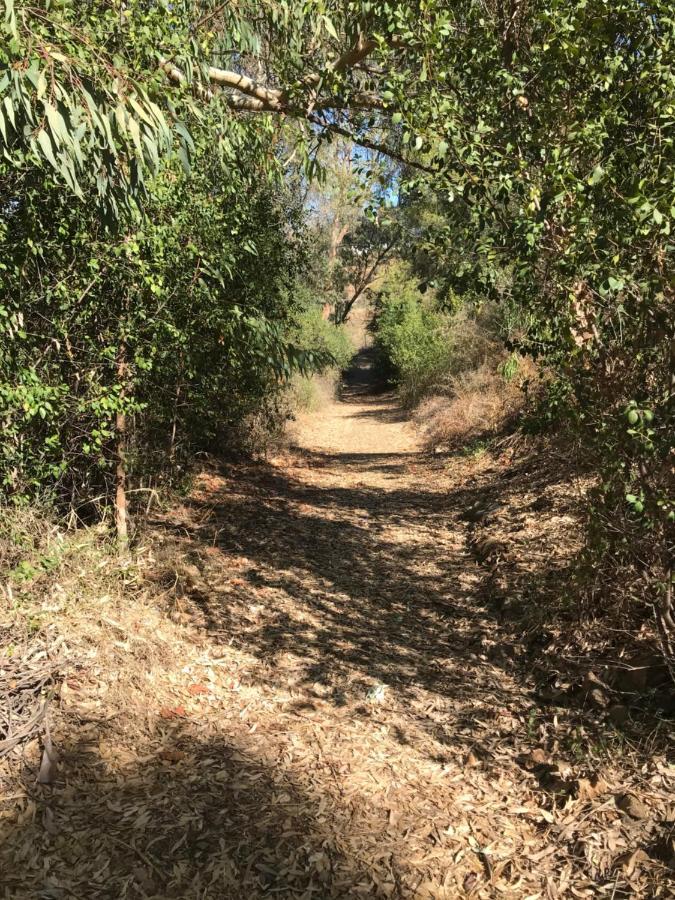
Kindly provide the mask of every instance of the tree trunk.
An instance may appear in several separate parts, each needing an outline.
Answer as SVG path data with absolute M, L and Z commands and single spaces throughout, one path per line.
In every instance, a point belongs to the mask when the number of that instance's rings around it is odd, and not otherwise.
M 128 552 L 128 514 L 126 490 L 127 482 L 126 452 L 127 446 L 127 419 L 126 412 L 122 409 L 117 411 L 115 418 L 115 456 L 116 460 L 115 477 L 115 522 L 118 550 L 120 557 L 126 557 Z M 128 372 L 126 343 L 122 340 L 119 346 L 117 365 L 117 377 L 121 386 L 120 401 L 124 402 L 126 395 L 127 374 Z
M 174 400 L 172 424 L 170 437 L 169 450 L 169 463 L 171 467 L 175 467 L 176 457 L 176 441 L 177 435 L 178 409 L 180 401 L 182 383 L 179 379 Z

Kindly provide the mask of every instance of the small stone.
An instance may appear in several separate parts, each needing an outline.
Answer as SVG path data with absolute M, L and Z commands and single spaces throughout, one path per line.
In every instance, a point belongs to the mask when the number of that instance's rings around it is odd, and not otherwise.
M 616 725 L 624 725 L 628 720 L 630 715 L 627 707 L 621 704 L 616 704 L 611 706 L 608 712 L 610 720 Z
M 587 693 L 587 698 L 596 708 L 605 709 L 609 704 L 609 699 L 603 690 L 599 688 L 595 688 Z
M 647 819 L 650 815 L 650 810 L 646 805 L 633 794 L 626 793 L 617 796 L 615 800 L 617 808 L 624 812 L 629 816 L 637 820 Z

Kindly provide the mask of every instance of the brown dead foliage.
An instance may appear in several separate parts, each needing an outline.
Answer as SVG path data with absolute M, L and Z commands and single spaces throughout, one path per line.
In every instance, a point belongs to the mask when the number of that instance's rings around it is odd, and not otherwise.
M 445 395 L 433 396 L 422 402 L 415 412 L 415 421 L 422 435 L 423 446 L 428 450 L 446 449 L 456 449 L 477 440 L 492 438 L 509 427 L 521 412 L 525 403 L 524 382 L 533 376 L 535 370 L 533 364 L 525 359 L 519 359 L 517 376 L 508 382 L 499 372 L 500 357 L 493 354 L 489 361 L 476 368 L 461 373 L 450 380 Z
M 515 635 L 505 604 L 500 617 L 486 591 L 486 562 L 507 558 L 517 601 L 534 602 L 524 586 L 535 562 L 561 585 L 577 536 L 576 506 L 567 481 L 561 505 L 519 458 L 429 458 L 418 454 L 389 399 L 361 399 L 349 415 L 340 403 L 312 433 L 321 449 L 306 447 L 267 463 L 205 470 L 184 504 L 156 517 L 139 551 L 139 565 L 115 581 L 82 587 L 92 569 L 59 573 L 61 589 L 21 600 L 35 615 L 58 603 L 54 639 L 61 635 L 65 675 L 50 714 L 51 738 L 58 757 L 50 784 L 36 783 L 44 746 L 35 739 L 8 755 L 0 771 L 0 897 L 96 900 L 218 900 L 248 898 L 474 898 L 665 897 L 671 892 L 675 771 L 658 742 L 609 757 L 592 746 L 607 723 L 582 701 L 569 710 L 542 699 L 526 642 Z M 478 529 L 503 520 L 505 503 L 521 514 L 541 495 L 552 504 L 529 538 L 496 533 L 500 551 L 479 562 L 471 548 Z M 341 427 L 347 427 L 347 448 L 340 444 Z

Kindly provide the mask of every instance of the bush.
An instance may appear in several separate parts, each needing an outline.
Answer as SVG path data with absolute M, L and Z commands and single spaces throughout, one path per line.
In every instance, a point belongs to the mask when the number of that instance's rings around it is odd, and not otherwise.
M 483 369 L 497 373 L 497 367 L 504 362 L 503 322 L 501 313 L 493 303 L 471 308 L 462 305 L 453 313 L 438 309 L 433 293 L 422 295 L 406 264 L 396 263 L 390 267 L 380 286 L 372 326 L 383 372 L 398 385 L 403 401 L 409 406 L 415 406 L 426 397 L 439 395 L 455 397 L 461 375 Z
M 391 379 L 397 383 L 403 401 L 409 406 L 417 406 L 415 419 L 429 449 L 441 446 L 452 447 L 481 438 L 490 438 L 516 420 L 525 403 L 524 384 L 535 372 L 534 363 L 520 356 L 506 353 L 505 346 L 514 327 L 508 312 L 491 303 L 464 305 L 454 303 L 452 313 L 438 308 L 433 293 L 421 294 L 407 265 L 395 262 L 389 269 L 380 285 L 372 326 L 382 366 Z
M 316 355 L 318 362 L 314 374 L 298 374 L 292 379 L 288 395 L 289 415 L 294 410 L 315 411 L 334 393 L 341 371 L 347 368 L 355 352 L 355 347 L 344 324 L 338 326 L 323 317 L 322 310 L 316 303 L 309 301 L 305 311 L 300 315 L 293 338 L 299 349 L 308 354 Z
M 293 339 L 299 349 L 305 352 L 332 359 L 323 369 L 333 369 L 341 371 L 347 368 L 355 352 L 354 346 L 344 326 L 337 326 L 330 321 L 323 318 L 321 306 L 311 305 L 303 311 L 299 317 Z
M 75 509 L 80 516 L 93 520 L 115 495 L 115 470 L 123 456 L 128 488 L 175 477 L 201 452 L 229 452 L 238 433 L 250 423 L 274 422 L 280 396 L 293 373 L 315 368 L 293 342 L 293 331 L 304 308 L 293 290 L 310 265 L 303 210 L 292 192 L 260 175 L 259 144 L 241 147 L 236 176 L 214 153 L 208 125 L 192 123 L 195 146 L 189 178 L 176 158 L 165 162 L 153 185 L 142 219 L 123 212 L 116 223 L 103 223 L 92 188 L 84 202 L 75 202 L 41 169 L 32 169 L 30 178 L 0 159 L 0 422 L 4 431 L 0 452 L 0 499 L 25 504 L 38 498 L 53 499 L 61 510 Z
M 379 365 L 384 375 L 397 383 L 404 403 L 410 407 L 431 391 L 451 365 L 452 356 L 449 331 L 449 318 L 434 310 L 419 291 L 411 278 L 407 267 L 401 264 L 393 264 L 383 280 L 377 299 L 373 328 L 375 335 L 375 343 L 379 353 Z

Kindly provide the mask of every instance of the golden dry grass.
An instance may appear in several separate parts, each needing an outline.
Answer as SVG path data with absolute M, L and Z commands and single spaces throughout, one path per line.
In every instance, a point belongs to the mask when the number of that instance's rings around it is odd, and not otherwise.
M 414 420 L 422 435 L 424 444 L 427 449 L 441 448 L 456 449 L 478 439 L 488 439 L 511 427 L 526 403 L 522 384 L 535 373 L 533 364 L 523 359 L 519 359 L 517 376 L 508 381 L 499 373 L 498 359 L 493 356 L 489 362 L 482 363 L 478 368 L 465 371 L 449 379 L 444 394 L 430 397 L 421 403 L 415 412 Z

